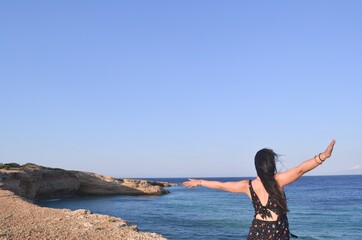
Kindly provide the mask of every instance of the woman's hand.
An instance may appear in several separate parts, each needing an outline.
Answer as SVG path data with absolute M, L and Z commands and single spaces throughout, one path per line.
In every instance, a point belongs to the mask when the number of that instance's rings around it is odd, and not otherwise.
M 323 161 L 330 157 L 332 154 L 334 146 L 336 142 L 334 139 L 332 141 L 323 153 L 321 153 L 321 156 L 325 158 L 321 160 L 323 160 Z
M 189 181 L 183 182 L 183 184 L 182 185 L 189 188 L 193 188 L 201 185 L 201 180 L 193 179 L 189 179 Z

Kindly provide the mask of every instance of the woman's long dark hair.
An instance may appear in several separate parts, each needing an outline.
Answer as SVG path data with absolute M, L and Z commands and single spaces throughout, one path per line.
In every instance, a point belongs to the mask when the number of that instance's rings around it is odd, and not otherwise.
M 277 171 L 275 163 L 277 159 L 277 154 L 273 150 L 264 148 L 258 151 L 255 156 L 255 165 L 257 173 L 262 182 L 264 187 L 269 195 L 273 196 L 277 203 L 280 208 L 282 214 L 286 214 L 288 210 L 287 208 L 286 199 L 283 191 L 278 184 L 275 179 L 275 175 Z

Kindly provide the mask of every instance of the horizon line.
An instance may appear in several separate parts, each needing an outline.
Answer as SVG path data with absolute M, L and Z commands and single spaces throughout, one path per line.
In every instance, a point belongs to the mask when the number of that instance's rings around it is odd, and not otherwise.
M 203 176 L 205 177 L 118 177 L 116 178 L 120 178 L 139 179 L 190 179 L 188 178 L 197 179 L 208 178 L 208 179 L 227 178 L 238 178 L 242 179 L 255 178 L 256 176 L 238 177 L 217 177 L 213 176 L 211 177 L 207 177 Z M 341 176 L 357 176 L 362 175 L 362 173 L 357 173 L 355 174 L 329 174 L 311 175 L 305 175 L 300 177 L 322 177 Z

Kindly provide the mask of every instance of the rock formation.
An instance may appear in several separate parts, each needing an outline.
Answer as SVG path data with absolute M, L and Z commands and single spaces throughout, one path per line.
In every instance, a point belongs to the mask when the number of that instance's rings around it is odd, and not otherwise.
M 55 168 L 49 168 L 40 166 L 33 164 L 28 164 L 21 167 L 6 169 L 0 169 L 0 188 L 9 190 L 20 196 L 30 199 L 77 195 L 160 195 L 170 193 L 164 187 L 172 186 L 172 184 L 142 180 L 124 179 L 119 179 L 86 172 L 75 171 L 71 171 Z

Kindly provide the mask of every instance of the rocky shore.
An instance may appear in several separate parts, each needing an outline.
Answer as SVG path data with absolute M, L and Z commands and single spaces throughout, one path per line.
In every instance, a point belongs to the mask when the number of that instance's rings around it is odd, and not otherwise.
M 139 232 L 136 226 L 128 223 L 122 219 L 104 215 L 94 214 L 87 210 L 82 209 L 74 211 L 66 209 L 54 209 L 37 206 L 30 201 L 33 199 L 40 198 L 59 197 L 77 195 L 113 195 L 117 194 L 128 195 L 159 195 L 169 193 L 164 187 L 173 185 L 168 183 L 128 179 L 119 179 L 96 174 L 77 171 L 69 171 L 61 169 L 48 168 L 32 164 L 26 166 L 4 169 L 0 169 L 0 240 L 35 239 L 105 239 L 109 240 L 118 239 L 146 239 L 166 239 L 160 235 L 155 233 Z
M 51 240 L 55 239 L 64 240 L 92 239 L 97 240 L 111 240 L 115 239 L 136 240 L 158 240 L 165 239 L 161 235 L 154 233 L 139 232 L 136 226 L 128 224 L 125 220 L 118 218 L 97 214 L 93 214 L 89 211 L 80 209 L 75 211 L 64 209 L 55 209 L 38 206 L 14 194 L 13 192 L 5 190 L 0 190 L 0 239 L 5 240 L 46 239 Z

